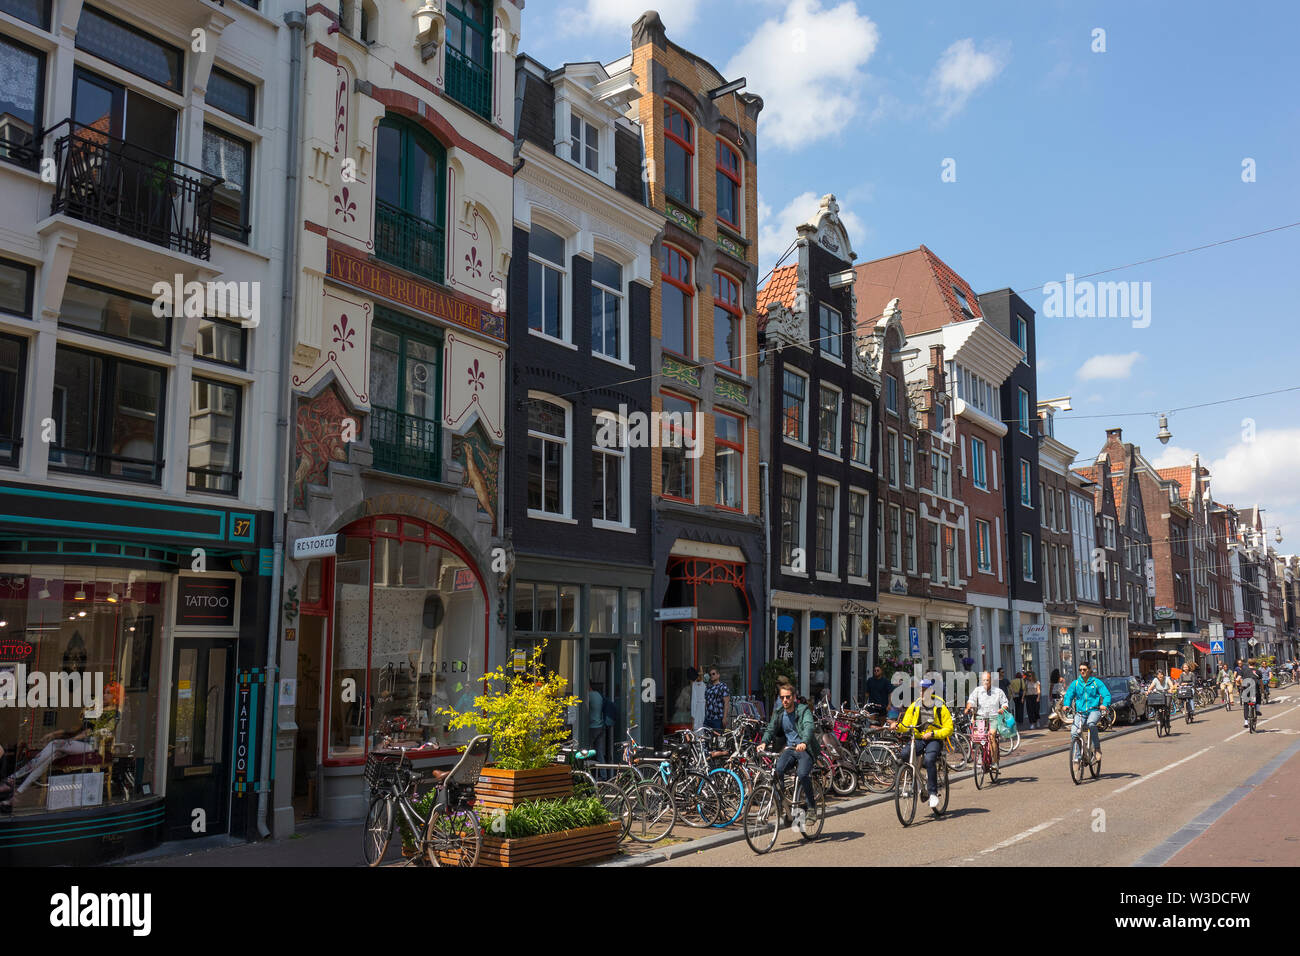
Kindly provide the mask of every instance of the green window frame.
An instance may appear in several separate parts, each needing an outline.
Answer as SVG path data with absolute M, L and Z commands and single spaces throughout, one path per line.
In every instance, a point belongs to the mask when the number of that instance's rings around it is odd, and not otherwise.
M 486 0 L 446 0 L 446 61 L 444 82 L 448 95 L 485 119 L 490 117 L 492 94 L 492 32 L 491 28 L 492 4 Z
M 442 334 L 440 330 L 382 308 L 377 311 L 371 350 L 372 394 L 370 425 L 370 439 L 375 469 L 427 480 L 440 480 L 442 459 L 441 403 L 442 389 Z M 386 370 L 382 367 L 383 355 L 391 356 L 392 367 Z
M 446 203 L 446 152 L 444 146 L 422 129 L 401 119 L 385 116 L 380 122 L 376 137 L 375 253 L 378 258 L 441 284 L 444 280 Z

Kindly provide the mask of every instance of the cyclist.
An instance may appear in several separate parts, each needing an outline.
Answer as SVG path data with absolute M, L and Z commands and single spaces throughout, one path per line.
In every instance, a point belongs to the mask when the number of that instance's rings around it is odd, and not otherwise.
M 974 709 L 976 713 L 976 718 L 986 721 L 985 730 L 989 735 L 993 756 L 993 763 L 996 767 L 999 762 L 999 744 L 997 731 L 992 722 L 1000 713 L 1009 712 L 1010 706 L 1006 694 L 999 688 L 993 687 L 991 672 L 985 671 L 981 673 L 981 684 L 971 693 L 963 711 L 968 714 Z
M 1229 671 L 1224 664 L 1220 664 L 1219 683 L 1222 696 L 1226 704 L 1230 707 L 1232 706 L 1235 687 L 1232 672 Z
M 760 749 L 764 749 L 778 734 L 784 737 L 785 745 L 774 765 L 774 779 L 777 786 L 782 786 L 784 774 L 795 763 L 797 780 L 805 796 L 807 812 L 816 813 L 816 802 L 810 774 L 818 753 L 818 744 L 812 711 L 806 703 L 797 702 L 795 689 L 790 683 L 781 683 L 778 687 L 780 708 L 775 711 L 766 729 Z M 796 814 L 796 826 L 800 833 L 805 832 L 803 814 Z
M 1168 710 L 1174 689 L 1174 683 L 1167 675 L 1164 668 L 1160 668 L 1145 690 L 1148 695 L 1155 693 L 1163 693 L 1166 701 L 1162 708 L 1156 708 Z
M 1272 666 L 1266 663 L 1260 670 L 1260 683 L 1259 685 L 1260 697 L 1263 702 L 1267 702 L 1269 698 L 1269 687 L 1271 682 L 1272 672 Z
M 1243 727 L 1248 728 L 1249 724 L 1247 704 L 1257 706 L 1258 697 L 1257 692 L 1260 676 L 1253 666 L 1248 663 L 1243 666 L 1240 662 L 1236 672 L 1236 676 L 1240 689 L 1240 697 L 1242 705 L 1243 719 Z
M 1193 692 L 1186 698 L 1186 705 L 1193 716 L 1195 715 L 1195 692 L 1194 694 L 1196 671 L 1196 666 L 1195 662 L 1189 662 L 1182 670 L 1179 680 L 1179 685 L 1189 685 L 1193 688 Z
M 924 745 L 923 758 L 927 773 L 930 809 L 937 808 L 939 801 L 936 792 L 938 788 L 937 762 L 944 746 L 943 741 L 953 733 L 954 726 L 951 714 L 943 700 L 933 695 L 934 680 L 927 678 L 920 682 L 921 694 L 907 709 L 897 725 L 898 730 L 918 729 Z
M 1111 695 L 1105 683 L 1093 676 L 1089 664 L 1082 664 L 1079 668 L 1079 677 L 1067 688 L 1064 699 L 1064 707 L 1074 707 L 1076 712 L 1072 725 L 1071 734 L 1072 748 L 1086 722 L 1094 751 L 1099 757 L 1101 753 L 1097 724 L 1111 703 Z

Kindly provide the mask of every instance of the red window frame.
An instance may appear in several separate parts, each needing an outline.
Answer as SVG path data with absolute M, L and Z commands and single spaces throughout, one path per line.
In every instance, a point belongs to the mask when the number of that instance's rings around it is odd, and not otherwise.
M 484 600 L 483 631 L 483 660 L 485 669 L 489 666 L 490 616 L 491 605 L 483 575 L 477 563 L 461 543 L 444 530 L 418 517 L 395 514 L 383 514 L 357 520 L 338 532 L 350 538 L 365 538 L 370 540 L 367 655 L 367 682 L 370 678 L 373 637 L 374 557 L 374 541 L 379 538 L 387 538 L 404 542 L 421 542 L 428 546 L 444 548 L 463 560 L 474 575 Z M 334 584 L 336 556 L 322 558 L 321 572 L 322 586 L 320 607 L 324 610 L 327 621 L 321 683 L 326 689 L 332 686 L 335 605 Z M 367 705 L 365 717 L 364 753 L 357 757 L 329 757 L 329 733 L 320 733 L 320 759 L 323 766 L 362 766 L 369 752 L 371 736 L 371 708 Z M 427 751 L 422 757 L 443 757 L 460 753 L 457 745 Z M 379 531 L 376 524 L 381 521 L 398 521 L 398 532 Z M 424 531 L 423 537 L 408 536 L 404 530 L 407 524 L 421 525 Z M 330 696 L 327 692 L 321 726 L 327 728 L 330 715 Z
M 744 195 L 743 191 L 742 172 L 743 168 L 738 151 L 719 138 L 716 142 L 717 150 L 716 171 L 735 183 L 736 191 L 736 217 L 740 218 L 740 210 Z M 741 228 L 738 222 L 733 222 L 723 217 L 720 211 L 716 213 L 719 221 L 737 231 Z M 724 156 L 730 157 L 731 163 L 724 162 Z
M 661 279 L 681 291 L 689 300 L 688 304 L 691 314 L 689 320 L 685 322 L 684 335 L 686 349 L 684 353 L 678 353 L 671 349 L 664 350 L 690 360 L 696 351 L 695 334 L 695 289 L 692 282 L 693 258 L 684 250 L 664 242 L 661 251 Z M 661 307 L 661 322 L 663 317 Z
M 692 625 L 692 653 L 694 666 L 699 666 L 699 634 L 694 625 L 702 623 L 733 624 L 744 624 L 746 631 L 745 651 L 746 655 L 744 693 L 748 694 L 751 684 L 751 671 L 753 667 L 753 607 L 746 589 L 746 568 L 742 563 L 681 556 L 669 556 L 667 570 L 667 578 L 681 580 L 687 585 L 692 606 L 699 607 L 696 588 L 700 584 L 730 584 L 737 587 L 745 603 L 747 616 L 743 621 L 706 618 L 694 618 L 684 622 Z M 668 646 L 662 635 L 665 625 L 661 625 L 661 672 L 666 675 L 668 667 Z
M 740 284 L 729 275 L 716 269 L 713 274 L 713 301 L 715 307 L 728 313 L 735 319 L 737 326 L 739 359 L 743 360 L 744 336 L 743 311 L 740 305 Z M 741 369 L 727 364 L 715 357 L 715 365 L 742 375 Z
M 716 470 L 716 446 L 720 445 L 737 451 L 740 456 L 740 506 L 734 508 L 717 502 L 716 484 L 715 480 L 715 507 L 724 510 L 740 514 L 744 510 L 745 500 L 746 465 L 745 460 L 745 417 L 718 409 L 714 409 L 715 416 L 724 416 L 738 421 L 739 444 L 719 437 L 715 424 L 715 472 Z
M 694 190 L 695 186 L 693 172 L 695 150 L 694 143 L 694 124 L 683 109 L 666 100 L 664 104 L 665 109 L 663 126 L 665 139 L 675 142 L 686 152 L 688 159 L 686 166 L 686 188 L 687 194 L 684 201 L 693 206 L 696 202 Z
M 686 433 L 696 438 L 698 422 L 698 404 L 688 397 L 674 392 L 661 390 L 661 410 L 663 406 L 662 399 L 666 397 L 684 402 L 690 406 L 692 428 L 688 431 L 683 427 L 682 450 L 684 454 L 688 451 L 684 446 L 684 437 Z M 699 459 L 686 454 L 686 460 L 692 471 L 691 482 L 692 498 L 685 498 L 668 494 L 666 489 L 661 488 L 661 496 L 666 499 L 691 504 L 695 504 L 698 497 L 698 476 L 695 464 Z M 661 443 L 661 475 L 662 473 L 662 455 L 663 451 L 662 436 L 663 421 L 660 425 L 661 431 L 660 439 Z

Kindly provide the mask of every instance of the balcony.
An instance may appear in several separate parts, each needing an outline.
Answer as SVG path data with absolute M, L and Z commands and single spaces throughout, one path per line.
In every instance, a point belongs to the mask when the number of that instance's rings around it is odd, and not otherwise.
M 444 227 L 381 200 L 376 201 L 375 256 L 440 284 L 444 282 Z
M 445 84 L 447 94 L 475 113 L 486 119 L 490 118 L 492 85 L 490 68 L 475 62 L 460 51 L 448 45 L 446 49 Z
M 372 406 L 370 439 L 373 452 L 373 466 L 380 470 L 433 481 L 441 480 L 441 439 L 439 425 L 437 421 L 378 406 Z
M 203 260 L 210 259 L 212 207 L 215 187 L 224 180 L 170 158 L 141 148 L 69 119 L 45 132 L 50 137 L 65 129 L 54 141 L 56 176 L 51 213 L 64 215 Z

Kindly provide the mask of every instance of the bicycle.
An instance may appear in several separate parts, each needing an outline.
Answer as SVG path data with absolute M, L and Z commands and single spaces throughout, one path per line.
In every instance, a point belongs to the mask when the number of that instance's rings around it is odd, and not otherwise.
M 1189 684 L 1180 684 L 1178 691 L 1179 700 L 1182 702 L 1182 709 L 1186 723 L 1190 725 L 1194 722 L 1194 714 L 1195 706 L 1194 691 Z M 1181 689 L 1185 687 L 1189 689 L 1185 692 Z
M 900 758 L 895 783 L 895 803 L 898 820 L 906 828 L 914 821 L 918 799 L 928 799 L 929 795 L 920 781 L 923 772 L 918 765 L 920 756 L 916 748 L 916 741 L 920 734 L 916 729 L 908 727 L 907 731 L 910 737 L 906 761 Z M 932 810 L 936 818 L 941 817 L 946 810 L 949 802 L 948 766 L 945 754 L 941 749 L 936 770 L 940 804 Z
M 996 783 L 1000 775 L 999 761 L 995 758 L 993 742 L 996 729 L 992 726 L 996 718 L 980 717 L 973 717 L 971 736 L 973 751 L 972 758 L 974 782 L 977 789 L 982 789 L 986 775 L 992 783 Z
M 1258 713 L 1258 703 L 1255 701 L 1249 701 L 1243 700 L 1242 704 L 1243 710 L 1243 715 L 1247 724 L 1249 732 L 1253 734 L 1258 732 L 1256 728 Z
M 1089 771 L 1093 779 L 1099 778 L 1101 763 L 1101 756 L 1095 749 L 1092 743 L 1092 735 L 1085 716 L 1083 724 L 1080 728 L 1078 736 L 1073 739 L 1070 754 L 1070 771 L 1073 782 L 1077 785 L 1082 782 L 1085 769 Z M 1072 714 L 1071 720 L 1075 719 Z
M 1157 694 L 1154 693 L 1148 696 L 1148 703 L 1150 711 L 1155 717 L 1157 737 L 1168 736 L 1172 733 L 1171 726 L 1170 707 L 1165 693 L 1161 692 Z
M 490 735 L 480 735 L 471 740 L 457 764 L 436 787 L 443 796 L 432 808 L 426 820 L 411 801 L 420 781 L 427 776 L 413 769 L 406 749 L 391 751 L 373 751 L 368 755 L 364 773 L 371 795 L 363 833 L 363 857 L 368 867 L 378 866 L 386 855 L 396 821 L 395 810 L 400 813 L 409 831 L 416 836 L 416 852 L 402 865 L 409 865 L 423 858 L 433 866 L 474 867 L 478 860 L 481 838 L 481 825 L 473 809 L 475 784 L 486 761 L 492 739 Z
M 748 797 L 744 810 L 744 830 L 747 843 L 756 854 L 766 854 L 775 845 L 780 829 L 787 817 L 803 823 L 802 834 L 804 841 L 811 841 L 820 836 L 824 824 L 825 808 L 825 791 L 816 775 L 811 776 L 815 805 L 810 815 L 809 809 L 796 806 L 797 774 L 787 772 L 781 786 L 776 785 L 775 770 L 764 770 L 759 773 L 756 785 Z

